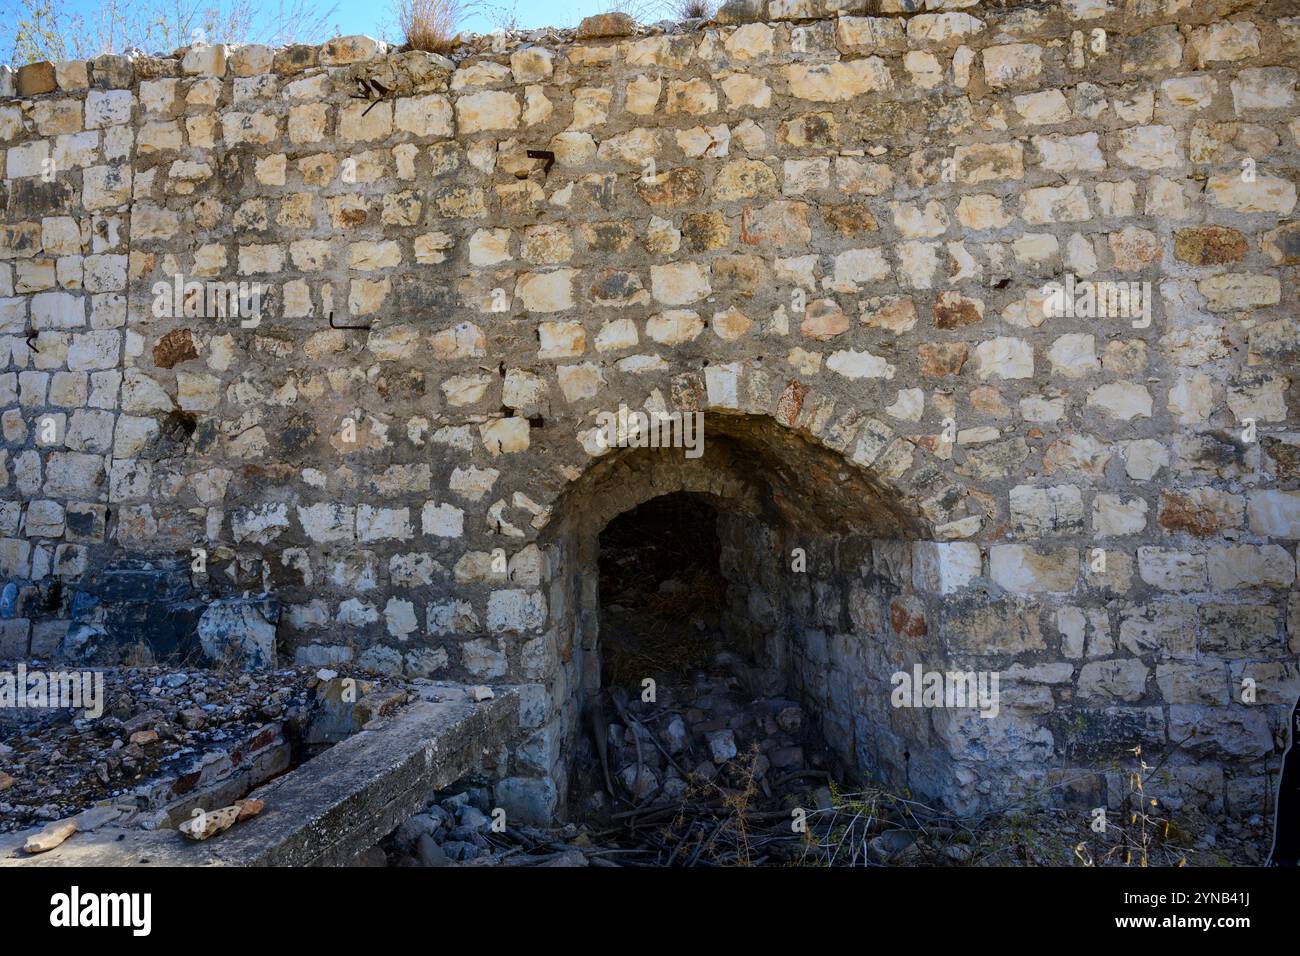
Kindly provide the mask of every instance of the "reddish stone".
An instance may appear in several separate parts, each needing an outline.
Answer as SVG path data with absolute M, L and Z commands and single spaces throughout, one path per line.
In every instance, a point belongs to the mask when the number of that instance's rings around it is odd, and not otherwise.
M 867 206 L 862 203 L 846 203 L 822 207 L 822 214 L 826 224 L 843 236 L 855 236 L 879 230 L 879 225 Z
M 30 96 L 53 92 L 56 88 L 56 74 L 54 65 L 46 60 L 22 66 L 17 72 L 17 88 L 19 96 Z
M 364 208 L 356 208 L 351 207 L 338 210 L 335 217 L 338 224 L 343 227 L 348 228 L 365 223 L 368 217 L 368 210 Z
M 977 412 L 995 417 L 1005 417 L 1010 414 L 1010 410 L 1002 399 L 999 391 L 996 387 L 989 385 L 977 387 L 970 392 L 970 400 L 972 409 Z
M 939 295 L 934 304 L 934 323 L 936 328 L 943 330 L 955 329 L 977 323 L 982 320 L 983 316 L 976 302 L 953 292 L 946 292 Z
M 902 598 L 896 597 L 890 603 L 890 620 L 895 633 L 901 636 L 916 638 L 924 637 L 928 632 L 928 626 L 923 609 L 909 605 L 909 602 Z
M 747 206 L 742 209 L 741 240 L 747 244 L 754 245 L 764 244 L 777 246 L 792 245 L 807 245 L 812 238 L 807 219 L 807 205 L 801 202 L 789 201 L 777 201 L 759 209 Z
M 154 363 L 158 368 L 172 369 L 176 364 L 199 357 L 194 343 L 192 333 L 186 329 L 177 329 L 164 335 L 156 344 L 153 351 Z
M 804 318 L 801 324 L 801 335 L 817 341 L 827 341 L 847 331 L 850 325 L 849 319 L 835 301 L 830 299 L 822 299 L 808 304 Z
M 573 652 L 573 641 L 575 624 L 571 622 L 568 627 L 563 628 L 560 633 L 560 638 L 557 649 L 559 658 L 562 663 L 566 664 L 572 662 Z
M 1231 523 L 1230 517 L 1192 495 L 1168 491 L 1161 494 L 1158 512 L 1158 521 L 1162 527 L 1171 532 L 1185 532 L 1197 537 L 1206 538 L 1220 533 Z
M 656 206 L 678 207 L 693 203 L 704 194 L 703 174 L 697 169 L 681 167 L 660 174 L 654 177 L 638 179 L 637 190 L 642 199 L 649 205 Z
M 253 739 L 249 741 L 247 746 L 249 754 L 254 754 L 264 749 L 277 741 L 279 734 L 278 729 L 274 726 L 268 726 L 258 733 Z
M 1215 225 L 1181 230 L 1176 234 L 1174 250 L 1177 258 L 1192 265 L 1201 266 L 1230 263 L 1240 261 L 1245 257 L 1248 247 L 1245 236 L 1234 228 Z
M 201 772 L 197 771 L 193 771 L 179 777 L 174 783 L 171 789 L 172 794 L 176 796 L 182 796 L 193 790 L 198 784 L 201 778 Z
M 674 408 L 683 411 L 700 411 L 704 410 L 707 391 L 703 378 L 695 373 L 687 373 L 674 377 L 671 384 L 671 393 Z
M 265 805 L 264 800 L 251 799 L 244 799 L 236 800 L 234 806 L 239 810 L 236 822 L 242 822 L 256 816 L 261 813 Z
M 918 346 L 918 357 L 922 374 L 927 376 L 940 377 L 959 374 L 967 360 L 968 350 L 966 343 L 925 343 Z
M 808 391 L 807 387 L 797 380 L 790 379 L 778 400 L 775 412 L 775 420 L 788 427 L 793 427 L 798 418 L 805 397 Z

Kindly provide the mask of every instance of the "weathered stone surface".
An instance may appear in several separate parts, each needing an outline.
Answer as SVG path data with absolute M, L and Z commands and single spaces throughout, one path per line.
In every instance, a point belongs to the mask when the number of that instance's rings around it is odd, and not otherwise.
M 942 594 L 955 592 L 969 583 L 981 573 L 981 557 L 979 547 L 972 543 L 961 542 L 947 543 L 926 542 L 917 544 L 913 550 L 912 564 L 913 570 L 913 583 L 920 589 Z
M 1082 666 L 1079 678 L 1079 689 L 1083 696 L 1117 701 L 1136 702 L 1144 696 L 1149 670 L 1139 659 L 1090 662 Z
M 19 68 L 16 82 L 18 96 L 32 96 L 54 91 L 56 87 L 56 70 L 54 64 L 44 61 L 26 65 Z
M 947 643 L 954 652 L 981 655 L 1016 654 L 1042 649 L 1045 644 L 1038 612 L 1033 606 L 1003 601 L 993 604 L 984 604 L 975 602 L 951 603 L 945 605 L 944 622 Z
M 1018 593 L 1051 592 L 1065 593 L 1073 590 L 1079 574 L 1079 555 L 1073 548 L 1050 551 L 1042 551 L 1022 545 L 1000 545 L 989 548 L 990 573 L 994 581 L 1011 591 Z
M 275 666 L 276 654 L 275 635 L 279 609 L 274 601 L 266 598 L 254 600 L 239 598 L 214 602 L 203 613 L 198 622 L 198 637 L 205 654 L 214 661 L 238 664 L 247 670 L 263 669 Z
M 1220 226 L 1211 226 L 1183 230 L 1177 233 L 1175 239 L 1175 253 L 1178 258 L 1195 266 L 1202 266 L 1224 264 L 1240 261 L 1247 253 L 1247 244 L 1244 236 L 1234 228 Z
M 635 20 L 626 13 L 615 12 L 595 15 L 584 18 L 579 25 L 577 34 L 580 39 L 591 39 L 607 37 L 619 37 L 632 35 L 635 28 Z

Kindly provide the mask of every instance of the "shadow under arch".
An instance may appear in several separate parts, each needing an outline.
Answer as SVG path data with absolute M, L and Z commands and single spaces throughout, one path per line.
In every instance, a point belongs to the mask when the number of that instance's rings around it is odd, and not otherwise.
M 558 517 L 571 510 L 581 511 L 585 523 L 598 524 L 597 533 L 614 517 L 653 497 L 679 491 L 720 494 L 749 509 L 788 526 L 834 531 L 849 526 L 877 537 L 928 538 L 928 522 L 919 516 L 919 508 L 884 481 L 802 432 L 784 426 L 768 415 L 709 412 L 703 413 L 703 456 L 689 459 L 680 448 L 617 448 L 592 462 L 580 478 L 568 485 L 551 509 Z M 659 483 L 642 478 L 652 473 Z
M 612 520 L 656 498 L 683 493 L 701 497 L 717 512 L 727 590 L 725 618 L 729 632 L 751 650 L 767 694 L 785 688 L 806 702 L 828 743 L 861 775 L 883 776 L 907 785 L 910 738 L 928 737 L 928 726 L 906 730 L 915 717 L 888 713 L 888 674 L 910 658 L 889 646 L 889 599 L 902 588 L 863 583 L 875 578 L 873 551 L 881 542 L 903 550 L 931 535 L 916 503 L 836 451 L 764 414 L 705 412 L 703 454 L 689 459 L 681 448 L 616 448 L 593 461 L 556 501 L 542 541 L 552 553 L 552 607 L 556 612 L 555 650 L 561 671 L 562 758 L 570 768 L 590 711 L 602 687 L 601 599 L 599 566 L 601 534 Z M 834 643 L 855 632 L 864 636 L 851 653 L 873 657 L 836 675 Z M 851 685 L 846 676 L 860 671 L 881 675 L 869 688 Z M 886 742 L 876 733 L 882 725 L 890 730 Z

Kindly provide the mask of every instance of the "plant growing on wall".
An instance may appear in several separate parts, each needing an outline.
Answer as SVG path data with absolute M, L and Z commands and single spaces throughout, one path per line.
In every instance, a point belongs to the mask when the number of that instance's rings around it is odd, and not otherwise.
M 459 0 L 398 0 L 397 7 L 398 26 L 408 49 L 430 52 L 445 52 L 453 46 L 458 24 L 465 10 Z

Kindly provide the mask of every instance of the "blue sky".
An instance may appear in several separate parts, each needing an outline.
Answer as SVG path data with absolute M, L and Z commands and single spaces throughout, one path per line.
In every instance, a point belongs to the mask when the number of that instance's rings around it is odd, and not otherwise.
M 503 18 L 513 18 L 522 29 L 547 26 L 574 27 L 585 16 L 606 11 L 616 4 L 617 0 L 474 0 L 463 3 L 467 11 L 461 21 L 461 28 L 485 34 L 497 27 Z M 306 0 L 322 12 L 333 5 L 337 8 L 327 21 L 331 28 L 327 33 L 364 34 L 389 39 L 397 39 L 395 0 Z M 19 18 L 15 14 L 27 6 L 38 5 L 45 0 L 0 0 L 0 45 L 4 46 L 0 61 L 9 53 L 12 25 Z M 52 0 L 55 9 L 78 14 L 90 22 L 109 0 Z M 655 8 L 654 15 L 643 15 L 641 19 L 652 21 L 665 17 L 671 0 L 633 0 L 630 5 L 645 9 Z M 279 0 L 264 0 L 263 9 L 268 10 L 276 6 Z M 182 6 L 201 3 L 205 0 L 179 0 Z M 118 0 L 125 6 L 132 6 L 132 0 Z M 259 15 L 265 21 L 269 15 L 265 12 Z
M 498 14 L 513 15 L 521 28 L 535 28 L 547 26 L 576 26 L 583 17 L 610 9 L 613 4 L 606 0 L 502 0 L 487 0 L 479 4 L 474 4 L 462 21 L 462 28 L 482 33 L 491 32 L 496 26 L 486 8 L 493 8 Z M 374 36 L 383 32 L 382 24 L 395 22 L 392 0 L 374 0 L 368 3 L 355 0 L 338 0 L 336 13 L 332 20 L 340 27 L 343 34 L 360 33 Z M 323 7 L 331 6 L 329 0 L 324 0 Z

